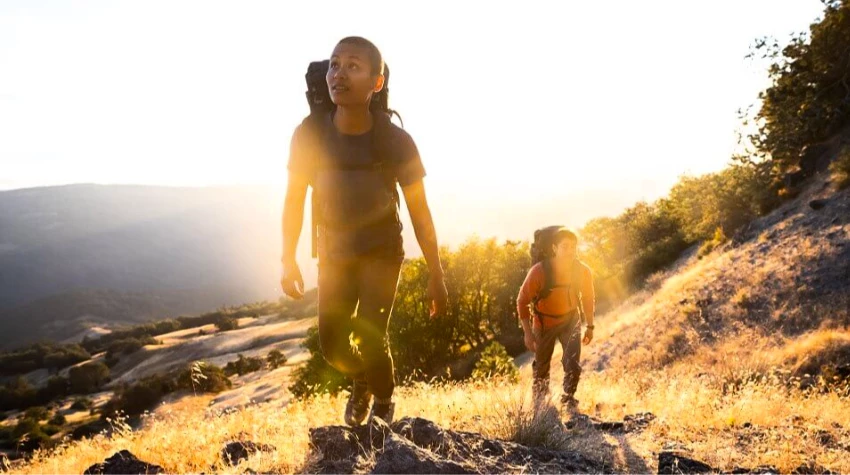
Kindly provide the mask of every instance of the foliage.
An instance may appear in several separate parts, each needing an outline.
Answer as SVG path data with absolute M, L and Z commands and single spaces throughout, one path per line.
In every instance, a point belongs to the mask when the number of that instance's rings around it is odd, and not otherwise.
M 483 351 L 473 370 L 472 377 L 475 379 L 489 379 L 493 377 L 503 377 L 512 382 L 518 381 L 519 375 L 519 371 L 513 360 L 508 354 L 503 345 L 497 342 L 493 342 Z

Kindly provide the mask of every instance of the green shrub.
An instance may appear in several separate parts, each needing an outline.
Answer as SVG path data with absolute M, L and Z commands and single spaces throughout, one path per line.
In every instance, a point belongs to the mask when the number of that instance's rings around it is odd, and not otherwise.
M 350 381 L 341 373 L 329 365 L 322 355 L 317 326 L 313 326 L 308 330 L 306 339 L 301 345 L 310 352 L 310 356 L 306 363 L 293 371 L 292 383 L 289 387 L 290 392 L 297 398 L 303 398 L 315 394 L 320 394 L 326 392 L 333 394 L 350 387 Z
M 215 325 L 217 329 L 221 332 L 233 330 L 238 329 L 239 325 L 237 319 L 232 317 L 224 317 L 216 321 Z
M 482 353 L 474 368 L 472 375 L 473 379 L 488 379 L 496 376 L 503 377 L 512 382 L 518 381 L 519 375 L 519 371 L 513 360 L 508 354 L 504 346 L 497 342 L 492 342 Z
M 62 414 L 57 412 L 48 422 L 48 424 L 56 426 L 64 426 L 67 422 L 67 421 L 66 417 Z
M 69 409 L 71 409 L 79 411 L 91 409 L 93 404 L 90 398 L 86 397 L 77 397 L 73 402 Z
M 35 421 L 39 421 L 46 420 L 50 417 L 50 413 L 46 408 L 41 406 L 28 408 L 24 413 L 24 418 L 31 419 Z
M 236 361 L 227 363 L 224 369 L 225 375 L 230 376 L 234 374 L 242 375 L 261 370 L 264 366 L 264 362 L 263 359 L 254 357 L 246 357 L 242 354 L 238 354 L 238 358 Z
M 177 388 L 188 390 L 195 392 L 218 393 L 231 388 L 232 383 L 221 368 L 211 364 L 200 361 L 194 363 L 180 373 L 177 378 Z
M 275 349 L 270 352 L 267 356 L 266 360 L 270 368 L 276 369 L 286 364 L 287 360 L 286 356 L 279 350 Z
M 110 374 L 109 369 L 105 364 L 99 362 L 95 362 L 72 368 L 69 373 L 69 378 L 71 393 L 76 394 L 87 394 L 95 392 L 100 389 L 102 385 L 108 382 Z

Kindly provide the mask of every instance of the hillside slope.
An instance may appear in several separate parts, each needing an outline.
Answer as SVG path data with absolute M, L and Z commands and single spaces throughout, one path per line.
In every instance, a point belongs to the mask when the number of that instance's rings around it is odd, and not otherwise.
M 673 450 L 704 461 L 720 470 L 767 468 L 787 473 L 806 465 L 810 470 L 850 472 L 850 399 L 842 371 L 850 362 L 850 190 L 837 192 L 821 177 L 801 196 L 754 223 L 731 242 L 700 259 L 690 256 L 667 274 L 654 277 L 652 286 L 619 308 L 598 318 L 596 340 L 583 350 L 584 373 L 577 396 L 581 413 L 606 421 L 622 420 L 628 415 L 651 411 L 656 417 L 641 430 L 616 432 L 599 425 L 581 425 L 578 417 L 561 414 L 568 428 L 553 426 L 545 419 L 530 416 L 530 371 L 528 354 L 516 359 L 522 367 L 520 382 L 486 381 L 445 384 L 416 384 L 398 389 L 396 416 L 426 417 L 442 427 L 528 443 L 540 443 L 597 460 L 614 471 L 643 473 L 657 470 L 659 452 Z M 170 472 L 230 471 L 294 472 L 314 470 L 321 454 L 311 452 L 309 428 L 340 424 L 346 395 L 317 397 L 302 401 L 289 401 L 283 390 L 268 403 L 249 405 L 236 412 L 208 408 L 225 400 L 247 399 L 236 389 L 225 396 L 189 396 L 161 406 L 140 431 L 120 430 L 109 439 L 101 437 L 67 446 L 52 454 L 40 454 L 15 472 L 36 473 L 45 471 L 78 472 L 124 448 Z M 235 467 L 226 466 L 220 456 L 221 446 L 232 439 L 262 441 L 275 447 L 273 451 L 255 454 Z M 287 384 L 281 373 L 269 372 L 247 378 L 244 386 L 252 395 Z M 564 375 L 553 365 L 553 389 Z M 194 348 L 202 342 L 190 342 L 186 348 Z

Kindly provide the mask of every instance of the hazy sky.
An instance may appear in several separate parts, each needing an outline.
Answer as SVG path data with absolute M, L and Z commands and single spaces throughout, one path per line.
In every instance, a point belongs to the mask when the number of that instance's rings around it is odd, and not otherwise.
M 773 35 L 785 40 L 790 32 L 803 30 L 823 12 L 818 0 L 734 0 L 710 2 L 653 1 L 491 2 L 365 2 L 65 1 L 2 1 L 0 9 L 0 189 L 82 182 L 181 185 L 284 183 L 290 134 L 306 113 L 304 74 L 309 61 L 327 57 L 339 37 L 361 35 L 377 43 L 391 69 L 391 105 L 400 111 L 424 158 L 429 192 L 450 200 L 491 204 L 526 202 L 595 190 L 651 198 L 663 195 L 681 174 L 722 169 L 735 146 L 736 109 L 751 104 L 767 82 L 763 64 L 743 59 L 756 36 Z

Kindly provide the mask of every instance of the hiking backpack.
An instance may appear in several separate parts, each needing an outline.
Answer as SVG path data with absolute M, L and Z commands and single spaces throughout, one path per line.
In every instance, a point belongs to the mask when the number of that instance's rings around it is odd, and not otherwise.
M 542 317 L 560 318 L 561 316 L 544 314 L 538 310 L 538 303 L 548 297 L 555 288 L 564 287 L 555 283 L 554 278 L 554 273 L 552 268 L 553 248 L 556 234 L 561 230 L 566 228 L 560 225 L 554 225 L 537 229 L 534 233 L 534 239 L 530 248 L 530 253 L 533 266 L 541 262 L 544 272 L 544 285 L 538 294 L 532 301 L 533 308 L 533 312 L 538 318 L 542 326 Z M 571 269 L 571 280 L 569 285 L 577 285 L 581 280 L 581 267 L 577 258 Z M 578 311 L 583 321 L 584 318 L 580 302 L 578 302 Z M 578 291 L 574 294 L 578 297 Z
M 400 207 L 400 199 L 396 185 L 396 177 L 389 168 L 384 165 L 390 161 L 392 150 L 390 123 L 392 115 L 397 116 L 403 128 L 403 122 L 400 115 L 395 111 L 388 108 L 388 101 L 389 69 L 385 64 L 384 69 L 384 85 L 380 92 L 373 94 L 370 105 L 370 110 L 374 113 L 375 120 L 373 137 L 376 162 L 371 165 L 385 173 L 386 186 L 390 188 L 397 208 Z M 330 64 L 329 60 L 310 62 L 305 77 L 307 88 L 305 95 L 311 112 L 302 122 L 302 127 L 313 136 L 320 148 L 323 140 L 323 122 L 334 110 L 336 106 L 332 102 L 327 84 L 326 77 Z M 318 227 L 322 220 L 315 187 L 311 193 L 311 227 L 312 257 L 316 259 L 318 252 Z

